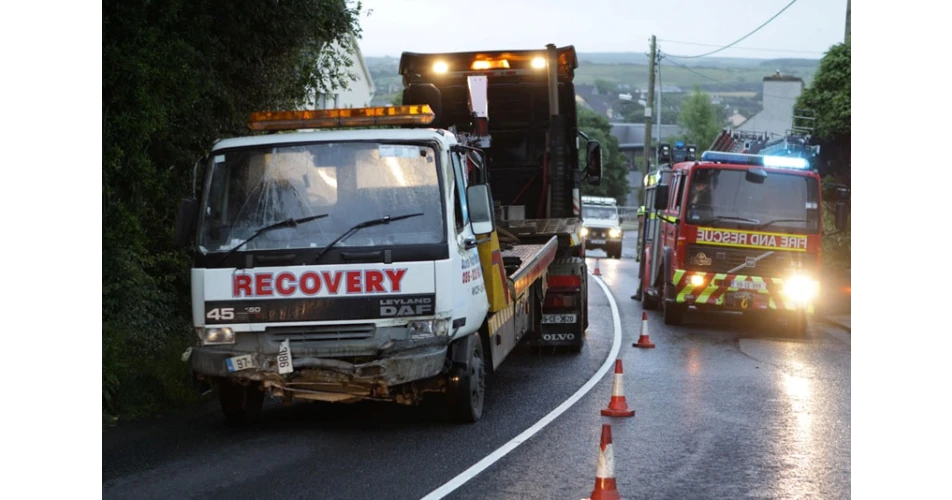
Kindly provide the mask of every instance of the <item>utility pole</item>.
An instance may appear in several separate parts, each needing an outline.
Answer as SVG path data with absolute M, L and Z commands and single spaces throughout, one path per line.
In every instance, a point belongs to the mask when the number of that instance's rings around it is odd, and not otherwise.
M 650 171 L 651 162 L 649 153 L 651 149 L 652 133 L 652 107 L 654 104 L 655 70 L 656 52 L 656 35 L 651 35 L 651 46 L 649 58 L 649 73 L 648 94 L 645 107 L 645 125 L 644 148 L 644 155 L 645 167 L 643 176 L 647 176 Z M 644 186 L 642 185 L 639 196 L 641 205 L 644 205 Z M 660 116 L 660 108 L 658 111 Z
M 846 22 L 845 29 L 845 36 L 844 41 L 849 41 L 850 37 L 850 0 L 847 0 Z

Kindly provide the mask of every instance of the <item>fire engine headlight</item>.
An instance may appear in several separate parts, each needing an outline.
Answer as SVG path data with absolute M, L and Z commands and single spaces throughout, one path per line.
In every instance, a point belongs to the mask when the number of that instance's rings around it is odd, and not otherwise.
M 580 235 L 580 236 L 584 237 L 588 235 L 589 233 L 589 232 L 588 228 L 584 227 L 582 227 L 579 233 Z
M 450 318 L 437 318 L 439 319 L 416 321 L 409 322 L 407 326 L 411 340 L 416 340 L 437 337 L 445 336 L 449 334 Z
M 783 289 L 784 295 L 797 302 L 804 303 L 811 301 L 818 295 L 819 289 L 819 283 L 815 280 L 805 276 L 797 275 L 784 280 Z
M 609 231 L 609 237 L 613 238 L 617 238 L 621 237 L 622 233 L 621 229 L 619 228 L 611 228 Z
M 692 286 L 697 287 L 703 286 L 705 282 L 704 277 L 700 275 L 692 275 L 690 279 L 690 282 Z
M 221 328 L 207 328 L 197 327 L 196 331 L 203 345 L 210 345 L 235 344 L 235 336 L 233 330 L 227 327 Z

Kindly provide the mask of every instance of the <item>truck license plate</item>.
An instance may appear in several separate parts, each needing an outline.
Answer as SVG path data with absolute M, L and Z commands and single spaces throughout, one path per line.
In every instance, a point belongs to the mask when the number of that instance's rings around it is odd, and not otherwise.
M 256 367 L 252 355 L 247 354 L 245 355 L 239 356 L 226 359 L 226 365 L 229 372 L 234 372 Z
M 765 289 L 766 284 L 762 282 L 745 281 L 741 281 L 733 280 L 731 286 L 733 288 L 749 290 L 761 290 Z
M 577 319 L 576 314 L 544 314 L 542 320 L 542 324 L 569 324 L 576 323 Z

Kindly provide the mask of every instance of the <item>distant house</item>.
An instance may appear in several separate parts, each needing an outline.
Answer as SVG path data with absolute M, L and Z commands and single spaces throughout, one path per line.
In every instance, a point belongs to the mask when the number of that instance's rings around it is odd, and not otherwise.
M 342 43 L 336 42 L 331 46 L 334 51 L 346 51 L 351 57 L 353 64 L 348 70 L 355 79 L 346 81 L 347 89 L 337 89 L 331 93 L 313 95 L 308 99 L 307 109 L 323 109 L 369 107 L 376 91 L 370 72 L 354 36 L 347 36 Z
M 793 126 L 794 106 L 804 87 L 804 82 L 798 77 L 787 75 L 782 75 L 779 71 L 774 75 L 763 77 L 763 109 L 735 127 L 738 131 L 753 132 L 766 132 L 775 136 L 785 135 Z
M 579 84 L 575 86 L 576 96 L 576 102 L 584 107 L 610 119 L 614 118 L 613 117 L 611 106 L 616 99 L 617 94 L 601 94 L 595 85 Z
M 734 110 L 732 115 L 728 119 L 732 127 L 737 127 L 748 119 L 745 117 L 736 110 Z

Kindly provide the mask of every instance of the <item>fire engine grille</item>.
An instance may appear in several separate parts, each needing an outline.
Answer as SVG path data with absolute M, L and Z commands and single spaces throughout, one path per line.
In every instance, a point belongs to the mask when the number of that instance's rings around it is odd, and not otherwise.
M 609 229 L 597 228 L 588 228 L 589 234 L 585 237 L 591 239 L 609 239 Z
M 814 271 L 816 263 L 816 255 L 811 253 L 783 251 L 773 251 L 762 249 L 729 248 L 716 246 L 690 245 L 687 249 L 685 264 L 688 271 L 727 273 L 781 278 L 798 269 Z
M 299 326 L 279 327 L 267 327 L 264 333 L 277 343 L 287 339 L 293 344 L 298 343 L 300 344 L 330 341 L 355 340 L 362 340 L 372 338 L 375 332 L 375 326 L 371 324 L 352 324 L 346 325 Z

